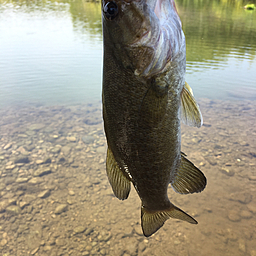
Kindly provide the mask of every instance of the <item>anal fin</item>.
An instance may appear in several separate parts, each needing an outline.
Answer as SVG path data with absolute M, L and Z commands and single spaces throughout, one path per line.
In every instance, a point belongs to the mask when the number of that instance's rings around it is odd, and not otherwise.
M 181 220 L 186 221 L 192 224 L 197 224 L 197 221 L 189 215 L 177 207 L 171 204 L 170 208 L 162 211 L 150 211 L 145 208 L 142 205 L 141 212 L 141 222 L 143 233 L 146 237 L 150 236 L 154 233 L 160 228 L 161 228 L 167 219 L 172 218 L 173 218 Z
M 201 127 L 203 123 L 203 120 L 201 112 L 197 103 L 193 95 L 192 89 L 190 87 L 187 83 L 186 81 L 183 89 L 181 93 L 181 120 L 182 120 L 184 124 L 195 127 Z
M 181 163 L 179 169 L 171 183 L 171 185 L 175 192 L 177 192 L 183 194 L 193 193 L 197 192 L 201 192 L 205 188 L 206 184 L 207 183 L 206 178 L 202 172 L 191 162 L 186 158 L 184 153 L 181 153 Z
M 108 147 L 107 154 L 106 167 L 107 175 L 113 191 L 116 197 L 121 200 L 127 199 L 131 188 L 130 180 L 125 176 L 117 163 L 111 150 Z

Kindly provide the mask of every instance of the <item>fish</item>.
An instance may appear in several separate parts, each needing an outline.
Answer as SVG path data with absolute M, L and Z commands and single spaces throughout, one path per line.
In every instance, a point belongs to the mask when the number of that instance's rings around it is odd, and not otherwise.
M 202 115 L 191 88 L 185 80 L 186 64 L 186 44 L 181 22 L 174 0 L 101 0 L 103 37 L 102 111 L 107 145 L 106 170 L 109 182 L 116 197 L 122 201 L 128 198 L 132 183 L 141 200 L 141 225 L 144 236 L 149 237 L 162 227 L 167 219 L 172 218 L 186 221 L 192 224 L 197 224 L 196 220 L 170 202 L 167 194 L 169 183 L 176 193 L 186 194 L 204 191 L 206 184 L 206 177 L 192 162 L 188 160 L 185 153 L 181 152 L 181 121 L 190 126 L 201 127 L 203 122 Z

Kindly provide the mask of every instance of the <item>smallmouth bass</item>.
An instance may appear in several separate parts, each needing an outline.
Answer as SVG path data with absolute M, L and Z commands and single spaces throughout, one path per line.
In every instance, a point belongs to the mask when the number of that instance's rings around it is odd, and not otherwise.
M 167 193 L 169 183 L 175 191 L 182 194 L 200 192 L 206 187 L 206 179 L 203 173 L 188 160 L 185 154 L 181 152 L 181 138 L 180 123 L 181 119 L 186 125 L 200 127 L 203 121 L 199 107 L 194 98 L 192 90 L 185 81 L 186 61 L 186 45 L 181 23 L 173 0 L 102 0 L 102 18 L 104 49 L 103 78 L 103 89 L 102 94 L 104 126 L 108 147 L 106 165 L 106 169 L 109 181 L 116 197 L 122 200 L 127 199 L 131 188 L 132 182 L 142 202 L 141 211 L 141 223 L 144 236 L 150 236 L 160 228 L 169 217 L 174 218 L 197 224 L 196 220 L 170 202 Z

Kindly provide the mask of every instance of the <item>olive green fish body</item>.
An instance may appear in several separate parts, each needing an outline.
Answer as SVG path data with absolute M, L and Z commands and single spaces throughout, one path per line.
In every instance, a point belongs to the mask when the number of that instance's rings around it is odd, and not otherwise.
M 126 1 L 122 0 L 114 1 L 102 1 L 103 19 L 104 56 L 103 73 L 103 111 L 104 125 L 108 146 L 106 167 L 109 180 L 115 194 L 120 199 L 126 199 L 130 191 L 130 182 L 132 182 L 142 202 L 142 227 L 145 236 L 149 236 L 160 228 L 169 217 L 185 220 L 191 223 L 197 223 L 195 220 L 170 202 L 167 195 L 167 188 L 170 183 L 176 192 L 185 194 L 202 191 L 206 183 L 205 177 L 181 152 L 181 143 L 180 120 L 190 125 L 201 126 L 202 121 L 200 111 L 193 97 L 192 91 L 185 81 L 186 57 L 185 38 L 181 28 L 181 24 L 173 1 L 155 0 Z

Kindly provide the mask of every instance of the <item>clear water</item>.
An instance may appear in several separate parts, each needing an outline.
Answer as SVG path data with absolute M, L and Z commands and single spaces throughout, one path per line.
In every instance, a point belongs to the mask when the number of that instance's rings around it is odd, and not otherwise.
M 3 256 L 45 255 L 103 255 L 130 256 L 163 255 L 192 256 L 197 255 L 256 256 L 256 199 L 255 195 L 256 189 L 256 105 L 254 101 L 256 94 L 256 11 L 248 11 L 242 8 L 248 2 L 240 1 L 212 1 L 180 0 L 177 3 L 187 41 L 187 72 L 186 79 L 192 88 L 201 108 L 205 124 L 199 129 L 182 126 L 182 149 L 191 161 L 205 173 L 208 181 L 207 187 L 202 193 L 182 196 L 169 189 L 168 193 L 170 201 L 196 218 L 199 224 L 194 225 L 171 219 L 152 237 L 146 238 L 142 235 L 140 225 L 140 201 L 133 188 L 128 200 L 120 201 L 114 197 L 105 173 L 106 142 L 102 124 L 101 107 L 102 40 L 100 4 L 81 1 L 0 1 L 0 251 Z

